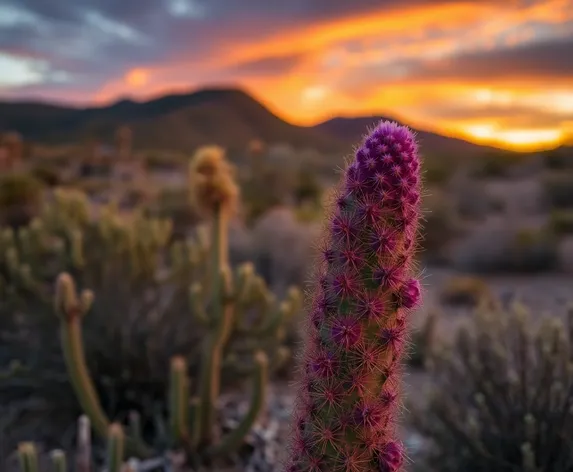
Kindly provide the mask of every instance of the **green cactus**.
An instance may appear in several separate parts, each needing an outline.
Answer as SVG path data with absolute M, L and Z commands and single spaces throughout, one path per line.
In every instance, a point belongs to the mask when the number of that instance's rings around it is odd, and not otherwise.
M 210 320 L 212 329 L 204 347 L 202 368 L 197 397 L 191 399 L 189 395 L 190 387 L 184 357 L 174 357 L 171 362 L 170 389 L 170 423 L 172 446 L 182 446 L 193 460 L 229 455 L 237 449 L 255 421 L 263 406 L 268 378 L 269 360 L 265 352 L 257 349 L 252 356 L 253 369 L 248 372 L 253 376 L 253 391 L 250 409 L 239 426 L 218 444 L 214 439 L 215 413 L 215 402 L 220 392 L 220 379 L 225 343 L 233 326 L 235 311 L 234 301 L 236 294 L 226 291 L 219 305 L 223 311 L 214 313 L 214 320 Z M 110 421 L 102 407 L 89 373 L 85 357 L 81 332 L 81 321 L 93 303 L 93 293 L 84 290 L 78 297 L 74 282 L 69 274 L 64 273 L 58 278 L 55 304 L 60 318 L 62 346 L 70 380 L 81 406 L 89 418 L 97 434 L 105 438 L 109 435 Z M 140 457 L 150 457 L 153 449 L 142 441 L 138 426 L 133 427 L 134 421 L 130 430 L 137 433 L 125 436 L 126 451 Z M 283 314 L 288 311 L 288 303 L 283 302 Z
M 59 374 L 62 368 L 61 346 L 58 337 L 58 326 L 53 317 L 53 281 L 60 272 L 68 272 L 80 287 L 89 287 L 98 295 L 89 315 L 82 320 L 85 354 L 102 407 L 113 418 L 126 410 L 135 409 L 140 413 L 146 437 L 150 441 L 160 427 L 154 423 L 156 402 L 164 396 L 167 384 L 163 371 L 173 355 L 184 355 L 189 375 L 195 377 L 204 371 L 201 340 L 214 328 L 217 299 L 211 302 L 215 279 L 210 268 L 214 255 L 210 249 L 218 246 L 221 259 L 227 260 L 227 216 L 222 222 L 222 230 L 210 232 L 207 226 L 198 226 L 191 240 L 170 242 L 170 221 L 148 218 L 137 212 L 128 218 L 112 205 L 100 209 L 96 214 L 89 208 L 85 195 L 75 191 L 56 190 L 53 201 L 47 201 L 40 215 L 27 226 L 16 232 L 8 228 L 0 231 L 0 340 L 13 357 L 0 360 L 1 366 L 15 359 L 21 360 L 28 369 L 3 381 L 0 386 L 0 401 L 16 405 L 23 396 L 41 396 L 47 406 L 44 413 L 54 429 L 50 436 L 62 434 L 80 413 L 67 380 Z M 269 369 L 273 370 L 288 358 L 288 351 L 279 345 L 284 337 L 285 323 L 269 323 L 269 318 L 278 316 L 274 310 L 278 304 L 249 263 L 232 272 L 237 287 L 242 287 L 243 271 L 256 282 L 236 299 L 231 333 L 221 355 L 221 382 L 215 391 L 254 374 L 253 354 L 258 348 L 268 352 L 270 359 Z M 37 421 L 39 412 L 24 411 L 18 422 L 10 427 L 26 429 L 27 421 Z M 288 310 L 282 310 L 283 320 L 301 308 L 295 294 L 287 300 Z M 108 349 L 110 345 L 120 346 L 119 352 Z M 222 242 L 213 244 L 219 233 Z M 190 310 L 194 316 L 181 316 Z
M 120 472 L 123 470 L 124 440 L 123 431 L 120 425 L 116 424 L 110 424 L 107 445 L 106 462 L 107 472 Z M 30 442 L 24 442 L 19 444 L 18 449 L 18 456 L 20 468 L 20 472 L 41 472 L 39 465 L 38 454 L 35 445 Z M 56 472 L 68 472 L 68 463 L 66 453 L 62 450 L 57 449 L 51 451 L 50 455 L 51 471 Z M 88 470 L 84 465 L 78 463 L 75 469 L 78 472 L 84 472 Z
M 64 249 L 56 254 L 66 260 L 68 269 L 57 276 L 55 306 L 60 322 L 60 341 L 69 378 L 78 401 L 99 436 L 108 439 L 112 415 L 108 416 L 102 397 L 102 391 L 90 374 L 89 355 L 83 336 L 97 336 L 90 329 L 88 311 L 99 305 L 90 290 L 77 293 L 75 279 L 79 278 L 78 285 L 87 287 L 91 281 L 110 298 L 117 293 L 114 263 L 123 258 L 131 267 L 134 286 L 141 293 L 150 277 L 156 276 L 155 284 L 160 287 L 189 280 L 185 296 L 195 328 L 198 322 L 203 340 L 198 350 L 199 356 L 197 382 L 191 383 L 188 376 L 191 371 L 188 354 L 172 356 L 168 398 L 169 422 L 168 441 L 159 440 L 152 444 L 143 437 L 141 419 L 137 413 L 131 414 L 128 428 L 124 432 L 126 454 L 146 458 L 166 447 L 182 449 L 191 463 L 201 463 L 231 454 L 238 449 L 264 405 L 267 381 L 270 371 L 282 365 L 291 353 L 281 343 L 285 336 L 285 324 L 301 307 L 301 293 L 293 287 L 284 301 L 277 301 L 250 262 L 231 271 L 228 259 L 228 225 L 238 194 L 228 165 L 218 150 L 209 148 L 199 152 L 191 167 L 193 202 L 210 223 L 210 232 L 200 228 L 194 242 L 176 242 L 168 247 L 168 267 L 160 266 L 158 249 L 165 247 L 169 231 L 168 225 L 159 220 L 147 219 L 136 215 L 130 226 L 122 225 L 119 216 L 112 207 L 104 210 L 95 225 L 86 221 L 79 197 L 66 200 L 63 210 L 49 214 L 41 223 L 50 227 L 64 242 Z M 239 426 L 226 437 L 219 440 L 216 428 L 216 401 L 221 393 L 223 376 L 227 373 L 234 378 L 251 377 L 253 390 L 250 408 Z M 93 267 L 94 257 L 109 259 L 108 264 L 101 263 L 85 277 L 87 267 Z M 86 246 L 86 240 L 93 241 L 94 234 L 107 243 L 102 247 Z M 188 337 L 185 326 L 178 321 L 174 327 Z M 107 345 L 107 355 L 115 361 L 116 352 Z M 112 313 L 124 314 L 118 307 L 106 305 Z M 162 437 L 162 418 L 156 426 L 158 437 Z M 17 251 L 10 266 L 19 267 Z M 31 230 L 24 236 L 30 240 L 35 232 Z M 11 244 L 11 235 L 6 235 L 3 240 Z M 126 382 L 126 389 L 138 389 Z M 108 324 L 115 321 L 107 317 Z

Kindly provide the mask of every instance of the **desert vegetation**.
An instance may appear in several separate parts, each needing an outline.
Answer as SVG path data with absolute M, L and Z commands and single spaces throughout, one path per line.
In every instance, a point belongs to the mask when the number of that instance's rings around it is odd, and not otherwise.
M 47 144 L 27 142 L 24 135 L 9 132 L 2 142 L 4 166 L 0 179 L 0 421 L 2 470 L 99 472 L 188 471 L 413 471 L 572 472 L 573 429 L 571 295 L 573 276 L 573 155 L 566 149 L 534 155 L 503 153 L 456 157 L 416 148 L 405 129 L 381 126 L 361 146 L 346 164 L 344 150 L 308 149 L 309 134 L 301 147 L 251 139 L 238 146 L 223 142 L 180 149 L 140 146 L 130 127 L 119 126 L 106 142 Z M 386 144 L 396 167 L 380 165 L 385 200 L 365 169 L 376 139 Z M 354 320 L 360 309 L 373 315 Z

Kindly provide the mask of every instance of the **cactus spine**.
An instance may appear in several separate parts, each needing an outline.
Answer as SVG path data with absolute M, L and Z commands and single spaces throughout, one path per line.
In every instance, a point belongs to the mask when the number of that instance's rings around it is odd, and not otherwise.
M 420 162 L 415 141 L 408 129 L 389 122 L 381 122 L 366 138 L 356 152 L 353 162 L 347 167 L 332 210 L 323 251 L 324 259 L 317 271 L 317 284 L 309 317 L 295 419 L 291 457 L 287 472 L 327 471 L 332 472 L 395 472 L 401 468 L 403 461 L 403 449 L 394 432 L 394 420 L 398 397 L 400 360 L 405 340 L 409 311 L 419 303 L 420 285 L 413 275 L 413 259 L 419 212 L 420 188 Z

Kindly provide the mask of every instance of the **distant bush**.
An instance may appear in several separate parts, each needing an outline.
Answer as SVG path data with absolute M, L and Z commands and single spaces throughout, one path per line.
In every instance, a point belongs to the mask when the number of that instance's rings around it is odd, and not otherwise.
M 436 346 L 436 334 L 438 319 L 438 315 L 434 313 L 429 313 L 420 328 L 413 331 L 410 342 L 411 348 L 408 357 L 408 366 L 415 368 L 425 368 Z
M 544 162 L 545 166 L 549 169 L 556 170 L 573 170 L 573 151 L 569 150 L 561 149 L 558 149 L 547 152 L 544 156 Z
M 497 152 L 493 152 L 477 158 L 474 167 L 472 174 L 474 177 L 481 178 L 494 178 L 507 177 L 511 168 L 520 162 L 519 158 L 509 153 Z
M 414 409 L 413 426 L 430 442 L 422 458 L 427 472 L 515 472 L 571 472 L 573 461 L 573 399 L 571 357 L 573 350 L 573 318 L 570 314 L 568 325 L 556 318 L 546 319 L 539 330 L 532 329 L 533 324 L 522 307 L 515 307 L 510 314 L 481 310 L 467 329 L 462 329 L 452 347 L 443 347 L 433 355 L 430 364 L 434 390 L 426 407 Z
M 446 156 L 434 156 L 428 157 L 423 161 L 422 168 L 424 181 L 429 185 L 441 186 L 448 183 L 458 166 L 458 163 L 453 158 Z
M 54 166 L 41 165 L 34 167 L 31 171 L 32 176 L 42 182 L 49 187 L 55 187 L 60 185 L 61 181 L 60 174 Z
M 458 214 L 464 219 L 473 220 L 479 220 L 483 219 L 490 214 L 499 210 L 502 203 L 492 197 L 487 191 L 483 182 L 475 181 L 466 181 L 457 186 L 453 192 L 453 196 Z
M 111 177 L 113 170 L 113 164 L 106 162 L 98 163 L 84 162 L 80 164 L 78 173 L 80 178 L 107 178 Z
M 442 289 L 440 295 L 440 299 L 443 304 L 450 305 L 458 305 L 477 306 L 483 303 L 489 303 L 493 298 L 490 288 L 484 280 L 478 277 L 466 276 L 455 276 L 448 280 Z
M 561 209 L 563 210 L 553 210 L 550 215 L 550 226 L 555 233 L 559 235 L 564 234 L 573 234 L 573 209 L 569 210 Z
M 146 155 L 144 158 L 144 164 L 147 169 L 152 172 L 155 171 L 172 171 L 180 169 L 185 169 L 185 161 L 184 157 L 178 155 L 174 155 L 165 153 L 155 153 Z
M 543 180 L 544 193 L 549 204 L 552 208 L 573 208 L 573 172 L 566 172 L 564 173 L 557 173 L 546 176 Z
M 313 259 L 316 239 L 320 225 L 313 225 L 298 222 L 294 211 L 287 207 L 278 207 L 270 211 L 257 221 L 252 231 L 254 263 L 261 274 L 273 288 L 279 291 L 290 285 L 302 285 L 306 282 Z
M 298 171 L 298 177 L 295 181 L 293 191 L 295 203 L 300 204 L 306 202 L 315 203 L 319 202 L 322 192 L 322 188 L 315 174 L 308 171 L 308 169 L 303 168 Z
M 506 227 L 486 228 L 477 230 L 458 246 L 453 254 L 452 261 L 455 268 L 465 272 L 490 273 L 533 273 L 553 270 L 558 267 L 559 257 L 558 238 L 549 230 L 545 228 L 514 228 Z
M 187 188 L 163 188 L 157 196 L 146 209 L 147 214 L 151 216 L 163 218 L 169 218 L 173 224 L 173 231 L 172 235 L 173 239 L 185 239 L 191 228 L 198 223 L 199 217 L 190 204 L 189 194 Z
M 449 243 L 453 241 L 460 231 L 454 206 L 450 200 L 445 196 L 440 193 L 427 197 L 423 205 L 425 210 L 421 233 L 422 235 L 420 242 L 422 251 L 422 257 L 433 260 L 437 262 L 443 259 L 445 255 L 445 251 Z
M 22 174 L 10 174 L 0 177 L 0 223 L 12 227 L 19 227 L 26 224 L 37 214 L 41 200 L 43 188 L 42 182 L 36 178 L 29 174 L 20 173 Z
M 243 207 L 247 223 L 251 225 L 262 216 L 273 208 L 278 207 L 288 202 L 292 195 L 293 184 L 292 179 L 279 169 L 262 168 L 243 181 L 241 186 L 243 199 Z

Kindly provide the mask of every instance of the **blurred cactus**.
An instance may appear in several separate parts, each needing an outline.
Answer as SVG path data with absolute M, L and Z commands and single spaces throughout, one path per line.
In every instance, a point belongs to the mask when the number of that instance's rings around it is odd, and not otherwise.
M 408 357 L 408 365 L 414 368 L 426 368 L 436 347 L 437 342 L 436 338 L 437 324 L 439 320 L 438 315 L 431 311 L 427 316 L 422 325 L 418 330 L 413 331 L 411 342 L 412 349 Z
M 16 228 L 27 224 L 38 212 L 40 208 L 40 202 L 42 195 L 42 182 L 31 175 L 20 173 L 0 176 L 0 225 L 10 226 Z
M 430 398 L 428 406 L 414 415 L 416 428 L 433 443 L 427 450 L 427 469 L 443 472 L 473 471 L 504 472 L 514 471 L 537 472 L 571 472 L 573 464 L 573 309 L 569 313 L 566 325 L 557 317 L 543 319 L 539 328 L 533 329 L 534 324 L 524 306 L 514 302 L 508 314 L 485 306 L 477 312 L 471 325 L 461 330 L 454 345 L 444 347 L 434 355 L 431 362 L 435 392 Z
M 124 443 L 123 431 L 120 425 L 116 424 L 109 425 L 109 431 L 107 443 L 106 464 L 106 472 L 121 472 L 125 470 L 123 467 L 123 454 Z M 40 463 L 36 446 L 30 442 L 21 442 L 18 447 L 17 453 L 20 466 L 20 472 L 43 472 L 39 465 Z M 66 453 L 62 450 L 56 449 L 51 451 L 50 456 L 50 461 L 51 467 L 49 470 L 53 472 L 68 472 L 68 461 Z M 91 462 L 87 463 L 77 463 L 74 472 L 90 472 L 91 468 Z
M 40 219 L 22 235 L 4 235 L 14 257 L 6 259 L 6 267 L 16 273 L 21 262 L 18 258 L 23 249 L 28 257 L 42 251 L 40 236 L 60 235 L 62 243 L 55 249 L 56 267 L 69 269 L 58 276 L 54 303 L 60 320 L 60 338 L 69 378 L 81 407 L 98 435 L 107 437 L 110 424 L 106 411 L 121 418 L 132 409 L 129 431 L 125 435 L 125 449 L 131 454 L 143 457 L 166 447 L 182 448 L 192 462 L 228 455 L 239 447 L 263 406 L 268 373 L 281 365 L 290 353 L 283 346 L 285 324 L 300 308 L 301 293 L 293 287 L 285 301 L 279 303 L 249 262 L 231 271 L 228 260 L 228 220 L 237 204 L 238 191 L 227 161 L 212 148 L 198 153 L 190 167 L 192 202 L 209 221 L 211 229 L 199 228 L 195 240 L 167 245 L 170 233 L 169 222 L 135 215 L 131 220 L 122 219 L 113 207 L 105 208 L 94 223 L 81 195 L 56 193 L 56 206 L 48 206 Z M 225 438 L 218 440 L 215 406 L 225 375 L 233 379 L 253 378 L 252 404 L 243 422 Z M 103 307 L 89 290 L 77 295 L 75 278 L 83 288 L 93 282 L 107 300 Z M 57 336 L 41 314 L 35 314 L 42 322 L 42 344 Z M 29 377 L 52 373 L 58 368 L 40 363 Z M 161 433 L 165 409 L 170 416 L 171 436 L 167 438 Z M 166 388 L 164 373 L 170 357 L 171 367 L 169 400 L 165 401 Z M 44 300 L 51 295 L 32 277 L 32 286 Z M 148 319 L 138 319 L 142 309 L 163 310 Z M 167 306 L 183 290 L 185 303 Z M 131 281 L 134 288 L 126 293 L 116 290 Z M 177 308 L 177 319 L 166 317 L 166 310 Z M 187 378 L 196 374 L 199 380 L 191 385 Z M 130 338 L 144 346 L 132 346 L 126 343 Z M 135 307 L 121 304 L 135 301 L 141 303 Z M 9 284 L 22 288 L 12 276 Z M 192 400 L 188 399 L 191 386 L 195 392 Z M 124 400 L 114 404 L 109 400 L 115 397 Z M 169 345 L 157 346 L 158 340 Z M 99 318 L 90 324 L 93 315 Z M 193 315 L 182 317 L 181 312 Z M 87 246 L 87 237 L 93 245 Z
M 133 136 L 132 129 L 128 126 L 122 126 L 117 129 L 116 134 L 116 140 L 117 156 L 119 160 L 125 160 L 130 158 L 132 154 Z
M 408 314 L 420 301 L 420 284 L 412 275 L 419 213 L 420 191 L 420 161 L 415 140 L 408 129 L 389 122 L 381 122 L 369 135 L 358 149 L 354 160 L 347 168 L 334 205 L 324 246 L 324 265 L 317 270 L 317 281 L 312 308 L 309 316 L 294 428 L 290 463 L 286 470 L 290 472 L 307 472 L 313 470 L 368 472 L 394 472 L 401 468 L 404 458 L 403 449 L 394 430 L 396 408 L 399 402 L 399 369 L 408 326 Z
M 470 276 L 455 276 L 447 280 L 442 288 L 440 295 L 440 301 L 446 305 L 454 305 L 477 306 L 483 303 L 494 303 L 493 295 L 489 286 L 484 280 L 478 277 Z
M 89 206 L 84 194 L 56 189 L 53 201 L 46 202 L 39 217 L 18 232 L 7 229 L 0 233 L 0 321 L 6 329 L 0 329 L 0 338 L 11 358 L 0 360 L 5 365 L 12 359 L 20 359 L 27 369 L 0 382 L 0 397 L 3 402 L 22 405 L 22 413 L 14 427 L 27 432 L 32 425 L 42 423 L 48 442 L 60 434 L 81 412 L 62 373 L 64 366 L 53 316 L 53 281 L 59 272 L 66 272 L 82 287 L 88 287 L 97 294 L 89 315 L 82 319 L 86 367 L 93 375 L 93 386 L 103 409 L 113 417 L 124 418 L 132 409 L 141 415 L 141 433 L 146 440 L 158 440 L 157 412 L 165 413 L 167 380 L 164 372 L 171 356 L 184 357 L 188 376 L 215 379 L 199 383 L 216 398 L 220 388 L 252 375 L 258 367 L 256 351 L 267 352 L 271 371 L 285 359 L 283 321 L 300 309 L 299 293 L 294 289 L 289 300 L 278 303 L 249 263 L 236 269 L 237 288 L 226 284 L 233 282 L 227 260 L 227 216 L 236 203 L 238 191 L 230 173 L 223 177 L 215 172 L 215 182 L 208 180 L 212 167 L 194 161 L 193 188 L 198 191 L 193 200 L 213 223 L 212 238 L 204 227 L 199 227 L 188 241 L 170 242 L 171 224 L 169 220 L 144 217 L 139 211 L 124 215 L 112 204 L 95 212 Z M 206 366 L 210 354 L 201 357 L 202 339 L 220 354 L 218 363 Z M 42 398 L 46 409 L 30 411 L 22 400 L 33 395 Z M 201 157 L 218 169 L 230 169 L 224 160 Z M 208 334 L 217 332 L 215 320 L 225 321 L 221 341 Z M 92 423 L 103 432 L 102 421 Z M 213 421 L 212 408 L 206 421 Z M 50 421 L 42 421 L 43 415 L 49 416 Z
M 9 164 L 9 168 L 14 169 L 17 165 L 21 163 L 24 155 L 24 141 L 20 133 L 14 131 L 10 131 L 5 133 L 1 136 L 0 145 L 6 149 L 8 157 Z

